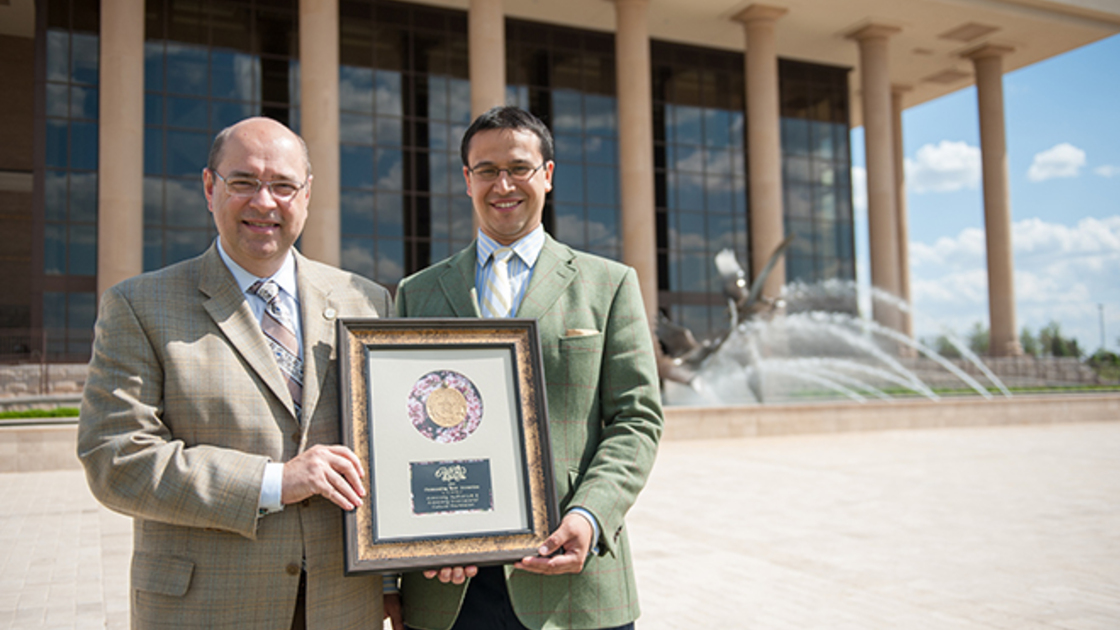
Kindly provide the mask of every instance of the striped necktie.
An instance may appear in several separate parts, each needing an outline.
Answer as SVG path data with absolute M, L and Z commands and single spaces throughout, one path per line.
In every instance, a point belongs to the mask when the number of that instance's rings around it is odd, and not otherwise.
M 486 279 L 488 292 L 483 305 L 483 316 L 489 318 L 499 318 L 509 316 L 512 305 L 512 292 L 508 268 L 508 263 L 513 253 L 512 249 L 508 247 L 499 247 L 493 251 L 490 271 Z
M 299 356 L 299 346 L 298 341 L 291 327 L 287 324 L 288 318 L 281 305 L 279 298 L 280 289 L 274 281 L 257 281 L 248 290 L 260 297 L 266 302 L 266 308 L 261 320 L 261 327 L 268 341 L 278 365 L 285 378 L 298 415 L 301 411 L 302 393 L 303 363 Z

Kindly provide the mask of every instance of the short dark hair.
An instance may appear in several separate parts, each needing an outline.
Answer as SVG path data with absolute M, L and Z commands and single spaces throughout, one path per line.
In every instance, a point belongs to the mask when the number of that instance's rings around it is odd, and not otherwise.
M 552 135 L 547 126 L 538 118 L 531 113 L 520 108 L 512 106 L 498 106 L 491 109 L 476 118 L 464 133 L 461 143 L 461 159 L 464 166 L 470 167 L 468 160 L 469 148 L 471 140 L 475 134 L 481 131 L 496 129 L 521 130 L 529 131 L 537 135 L 540 141 L 540 149 L 541 155 L 545 162 L 552 161 L 554 156 L 554 148 Z
M 210 171 L 215 172 L 218 164 L 221 160 L 221 156 L 224 145 L 235 127 L 243 121 L 239 121 L 221 130 L 215 137 L 212 143 L 208 156 L 207 167 Z M 292 131 L 292 133 L 298 141 L 305 166 L 306 175 L 310 176 L 312 173 L 309 151 L 306 143 L 300 135 Z

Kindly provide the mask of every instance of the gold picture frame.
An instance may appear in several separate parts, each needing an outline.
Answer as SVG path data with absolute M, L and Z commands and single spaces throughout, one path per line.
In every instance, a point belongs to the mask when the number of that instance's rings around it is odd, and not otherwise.
M 539 335 L 536 319 L 430 319 L 342 318 L 338 321 L 342 443 L 352 449 L 365 465 L 367 498 L 360 507 L 343 515 L 346 574 L 405 571 L 448 566 L 502 564 L 533 555 L 559 523 L 554 481 Z

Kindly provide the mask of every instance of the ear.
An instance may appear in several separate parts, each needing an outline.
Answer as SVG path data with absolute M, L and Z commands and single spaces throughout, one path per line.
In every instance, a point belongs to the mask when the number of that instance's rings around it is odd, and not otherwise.
M 214 185 L 216 180 L 209 168 L 204 168 L 202 172 L 202 180 L 204 188 L 204 194 L 207 200 L 208 209 L 213 213 L 212 202 Z
M 462 172 L 466 183 L 466 193 L 469 197 L 473 197 L 470 173 L 469 169 L 465 165 Z
M 313 175 L 308 175 L 306 180 L 306 184 L 304 188 L 300 193 L 304 195 L 305 201 L 309 202 L 310 198 L 313 179 Z
M 552 189 L 552 181 L 555 164 L 553 161 L 549 161 L 546 165 L 544 169 L 545 173 L 545 191 L 549 193 Z

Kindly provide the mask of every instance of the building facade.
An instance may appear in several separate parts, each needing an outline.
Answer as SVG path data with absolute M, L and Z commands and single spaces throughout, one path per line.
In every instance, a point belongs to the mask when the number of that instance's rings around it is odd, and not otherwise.
M 627 262 L 638 269 L 651 316 L 658 312 L 704 336 L 726 326 L 726 302 L 713 258 L 722 249 L 732 250 L 753 278 L 786 234 L 795 239 L 765 290 L 774 299 L 787 281 L 855 280 L 855 264 L 849 132 L 854 123 L 866 126 L 873 284 L 905 300 L 905 223 L 897 116 L 908 97 L 912 105 L 973 81 L 973 73 L 901 83 L 885 64 L 895 54 L 888 44 L 907 28 L 873 18 L 828 17 L 841 56 L 800 41 L 804 13 L 791 3 L 728 5 L 704 18 L 738 31 L 739 43 L 690 34 L 698 15 L 666 28 L 646 0 L 623 0 L 590 8 L 585 19 L 559 18 L 531 5 L 475 0 L 468 6 L 407 3 L 380 0 L 15 0 L 9 9 L 22 26 L 0 34 L 0 58 L 13 94 L 0 105 L 0 225 L 4 246 L 0 269 L 7 280 L 0 296 L 0 356 L 8 360 L 87 360 L 99 292 L 121 279 L 197 255 L 217 236 L 199 184 L 210 141 L 218 130 L 248 115 L 270 115 L 305 135 L 312 152 L 316 180 L 303 252 L 389 285 L 461 248 L 474 237 L 458 151 L 462 132 L 480 110 L 502 102 L 530 109 L 548 124 L 556 138 L 556 183 L 543 217 L 549 233 L 577 248 Z M 1080 31 L 1050 46 L 1057 51 L 1109 34 L 1120 22 L 1075 3 L 1070 3 Z M 1000 28 L 965 40 L 953 54 L 980 66 L 1005 60 L 1015 49 L 986 39 Z M 992 297 L 1001 318 L 1010 315 L 1011 338 L 998 342 L 1014 353 L 1014 296 Z M 905 315 L 876 307 L 876 318 L 905 331 Z M 992 282 L 995 291 L 1008 291 L 1010 270 Z M 789 23 L 793 49 L 777 45 Z

